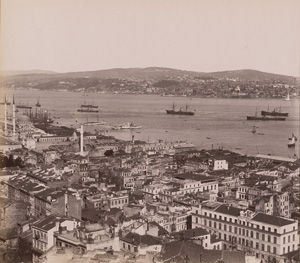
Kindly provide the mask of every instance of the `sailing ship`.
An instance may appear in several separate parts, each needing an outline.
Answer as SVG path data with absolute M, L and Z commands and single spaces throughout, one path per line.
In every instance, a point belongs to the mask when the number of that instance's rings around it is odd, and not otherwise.
M 287 101 L 290 101 L 291 100 L 290 95 L 288 90 L 288 93 L 285 99 L 283 100 Z
M 273 111 L 269 111 L 269 106 L 267 110 L 268 111 L 261 111 L 261 115 L 264 116 L 286 116 L 286 117 L 290 114 L 286 112 L 281 112 L 281 107 L 278 109 L 275 108 Z
M 39 103 L 39 99 L 38 97 L 37 102 L 35 106 L 37 107 L 41 107 L 41 104 Z
M 296 142 L 295 137 L 293 134 L 293 137 L 292 137 L 290 142 L 289 140 L 288 147 L 295 147 L 295 140 Z
M 166 110 L 167 114 L 180 115 L 194 115 L 194 112 L 190 111 L 188 111 L 188 106 L 186 103 L 186 108 L 184 112 L 181 107 L 179 110 L 175 110 L 175 104 L 173 101 L 173 105 L 171 110 Z
M 28 102 L 27 101 L 27 105 L 21 104 L 17 105 L 16 108 L 25 109 L 32 109 L 32 106 L 28 106 Z
M 294 140 L 297 141 L 297 137 L 292 133 L 292 137 L 288 139 L 291 140 L 292 140 L 292 138 L 296 139 Z
M 87 116 L 86 115 L 87 121 L 84 125 L 87 126 L 98 125 L 102 125 L 106 123 L 103 121 L 99 121 L 99 117 L 97 115 L 97 121 L 89 121 Z
M 86 104 L 86 102 L 80 106 L 83 108 L 97 108 L 99 107 L 93 104 Z
M 77 110 L 77 112 L 92 113 L 97 113 L 100 111 L 98 110 L 97 110 L 89 108 L 82 108 L 81 106 L 81 108 Z

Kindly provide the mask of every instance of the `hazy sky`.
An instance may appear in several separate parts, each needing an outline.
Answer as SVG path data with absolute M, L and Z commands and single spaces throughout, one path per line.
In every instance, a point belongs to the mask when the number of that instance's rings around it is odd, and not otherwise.
M 254 69 L 270 72 L 299 76 L 300 46 L 300 0 L 180 0 L 69 0 L 1 0 L 1 62 L 3 70 L 21 70 L 36 69 L 51 70 L 61 72 L 94 70 L 118 67 L 141 67 L 158 66 L 206 72 L 236 69 Z

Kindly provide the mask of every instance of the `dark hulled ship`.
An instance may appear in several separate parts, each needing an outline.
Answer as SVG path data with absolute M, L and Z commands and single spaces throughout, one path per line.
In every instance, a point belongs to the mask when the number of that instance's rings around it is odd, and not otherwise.
M 185 111 L 180 108 L 179 110 L 175 110 L 175 105 L 174 102 L 171 110 L 166 110 L 167 114 L 180 115 L 194 115 L 194 112 L 190 111 L 188 111 L 188 107 L 186 104 L 186 108 Z
M 277 109 L 272 110 L 274 111 L 269 111 L 269 109 L 266 111 L 261 111 L 261 115 L 264 116 L 279 116 L 288 117 L 289 113 L 285 112 L 283 112 L 282 113 L 281 108 Z

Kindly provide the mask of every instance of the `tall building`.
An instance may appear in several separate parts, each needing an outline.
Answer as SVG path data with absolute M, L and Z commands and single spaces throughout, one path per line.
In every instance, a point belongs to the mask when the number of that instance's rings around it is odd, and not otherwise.
M 212 233 L 216 234 L 220 239 L 224 240 L 224 249 L 232 249 L 243 250 L 255 254 L 257 258 L 265 260 L 268 262 L 284 262 L 284 254 L 297 250 L 299 245 L 298 225 L 298 221 L 251 211 L 228 206 L 223 204 L 213 203 L 206 203 L 192 208 L 192 228 L 200 227 L 205 228 Z

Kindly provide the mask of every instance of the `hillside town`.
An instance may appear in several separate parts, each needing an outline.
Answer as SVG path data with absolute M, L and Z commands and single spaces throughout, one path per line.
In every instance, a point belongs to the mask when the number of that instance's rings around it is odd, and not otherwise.
M 99 262 L 124 263 L 155 262 L 246 263 L 293 263 L 300 262 L 299 251 L 299 182 L 300 160 L 296 158 L 288 158 L 266 155 L 246 156 L 223 148 L 199 149 L 192 146 L 187 141 L 177 142 L 161 140 L 155 142 L 137 141 L 133 135 L 131 141 L 119 140 L 111 136 L 84 131 L 84 124 L 79 128 L 53 126 L 45 131 L 29 120 L 16 120 L 14 100 L 12 123 L 5 122 L 1 132 L 0 179 L 0 256 L 3 262 L 63 262 Z
M 142 94 L 168 96 L 212 98 L 274 98 L 272 99 L 285 98 L 288 94 L 292 97 L 299 97 L 299 78 L 266 73 L 257 71 L 248 70 L 208 73 L 181 71 L 173 69 L 157 68 L 147 68 L 137 70 L 136 74 L 132 77 L 132 70 L 123 69 L 122 72 L 118 72 L 113 69 L 107 71 L 106 75 L 96 72 L 86 73 L 80 72 L 75 75 L 61 74 L 49 74 L 45 80 L 38 74 L 28 77 L 27 74 L 14 76 L 10 76 L 1 79 L 3 86 L 6 90 L 13 89 L 20 89 L 64 91 L 68 91 L 84 93 L 127 94 Z M 108 71 L 112 71 L 111 75 Z M 77 75 L 84 75 L 80 77 Z

